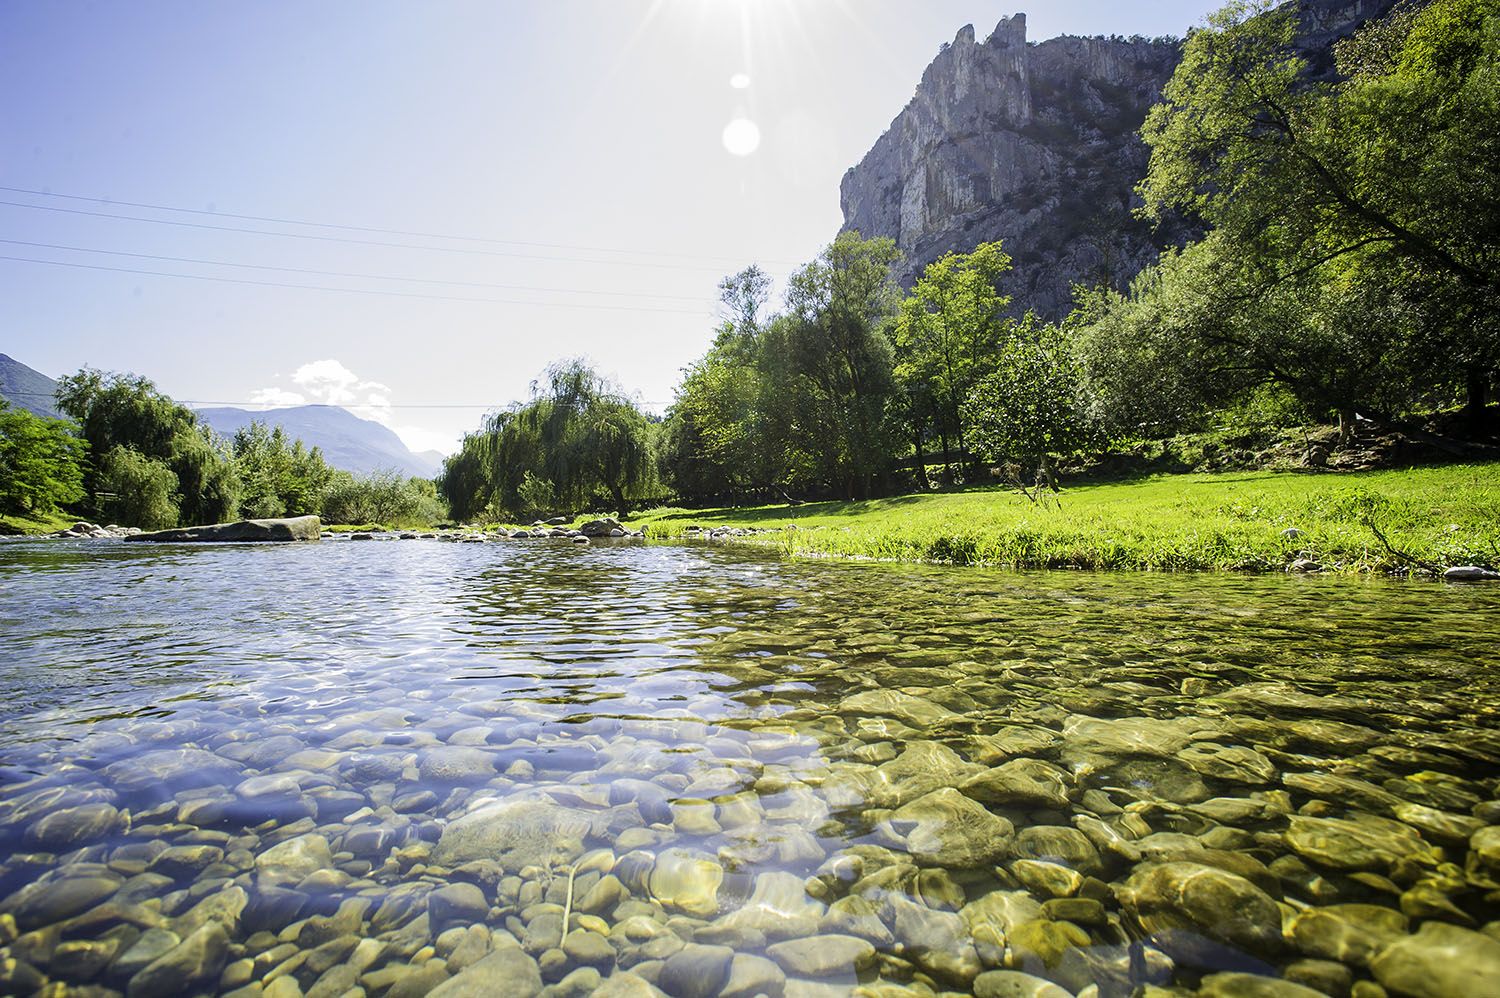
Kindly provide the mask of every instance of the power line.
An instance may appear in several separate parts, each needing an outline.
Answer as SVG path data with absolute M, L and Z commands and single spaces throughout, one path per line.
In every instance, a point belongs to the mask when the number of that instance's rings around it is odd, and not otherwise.
M 634 292 L 616 292 L 582 289 L 577 289 L 405 277 L 401 276 L 321 270 L 139 253 L 0 238 L 0 243 L 45 249 L 99 254 L 160 261 L 323 276 L 493 289 L 518 291 L 677 300 L 704 303 L 704 297 Z
M 0 185 L 0 191 L 100 204 L 251 221 L 304 226 L 336 230 L 498 245 L 511 245 L 590 252 L 672 257 L 687 259 L 714 259 L 732 261 L 727 257 L 696 257 L 686 254 L 579 245 L 511 240 L 333 223 L 215 211 L 85 196 Z M 794 267 L 798 264 L 785 261 L 768 260 L 764 262 Z
M 50 205 L 37 205 L 0 199 L 0 205 L 32 210 L 197 229 L 290 238 L 314 241 L 471 255 L 513 258 L 529 260 L 672 270 L 723 273 L 720 267 L 624 260 L 618 261 L 594 260 L 492 250 L 437 246 L 292 232 L 287 232 L 108 213 Z
M 692 315 L 703 318 L 708 312 L 682 309 L 657 308 L 642 306 L 561 302 L 545 302 L 423 294 L 418 293 L 297 284 L 205 275 L 175 273 L 73 262 L 0 255 L 0 261 L 5 261 L 149 276 L 194 280 L 252 286 L 441 301 L 538 307 L 643 312 L 666 314 Z
M 310 407 L 321 407 L 351 409 L 486 410 L 501 408 L 507 403 L 392 403 L 377 406 L 353 402 L 345 404 L 321 403 L 300 403 L 280 405 L 263 401 L 216 401 L 173 398 L 179 404 L 193 406 L 248 408 L 266 406 L 277 408 Z M 55 395 L 39 392 L 12 391 L 0 393 L 2 398 L 25 397 L 55 399 Z M 672 403 L 641 401 L 637 404 L 650 408 L 667 407 Z

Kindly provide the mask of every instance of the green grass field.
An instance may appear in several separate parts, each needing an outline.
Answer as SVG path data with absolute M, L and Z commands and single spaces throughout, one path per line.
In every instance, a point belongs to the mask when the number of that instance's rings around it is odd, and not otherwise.
M 0 535 L 39 535 L 57 532 L 72 526 L 79 518 L 63 514 L 56 514 L 37 517 L 19 516 L 0 516 Z
M 1058 503 L 1040 507 L 1014 491 L 990 489 L 853 502 L 711 510 L 659 509 L 630 519 L 654 538 L 682 537 L 688 526 L 775 529 L 742 541 L 775 547 L 792 556 L 822 556 L 1035 568 L 1178 570 L 1280 570 L 1299 558 L 1317 560 L 1327 572 L 1396 572 L 1407 568 L 1500 563 L 1500 463 L 1350 474 L 1266 472 L 1164 476 L 1128 482 L 1065 488 Z M 1375 531 L 1384 535 L 1398 555 L 1381 543 Z M 1283 537 L 1289 527 L 1302 535 Z

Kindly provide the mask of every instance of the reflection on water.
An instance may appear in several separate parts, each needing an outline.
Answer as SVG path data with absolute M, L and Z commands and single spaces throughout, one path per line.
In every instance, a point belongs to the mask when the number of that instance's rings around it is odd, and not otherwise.
M 0 993 L 178 993 L 633 995 L 1128 995 L 1146 983 L 1204 995 L 1347 993 L 1360 981 L 1407 995 L 1500 994 L 1500 681 L 1494 669 L 1500 590 L 1304 579 L 1039 574 L 777 561 L 762 554 L 703 547 L 402 543 L 148 549 L 103 541 L 0 544 L 0 672 L 8 690 L 0 715 Z

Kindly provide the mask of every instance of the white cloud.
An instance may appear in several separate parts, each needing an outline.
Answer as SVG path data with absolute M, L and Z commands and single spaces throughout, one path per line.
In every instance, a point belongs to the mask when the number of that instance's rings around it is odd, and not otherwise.
M 413 452 L 436 450 L 448 455 L 457 449 L 458 442 L 455 435 L 410 425 L 395 425 L 389 387 L 381 383 L 365 380 L 336 359 L 323 359 L 304 364 L 289 376 L 296 391 L 271 386 L 251 393 L 250 400 L 262 408 L 315 404 L 323 404 L 343 407 L 359 417 L 375 421 L 392 429 Z
M 252 392 L 250 398 L 253 408 L 262 409 L 282 407 L 298 406 L 306 404 L 307 400 L 303 395 L 277 388 L 267 388 Z
M 389 388 L 379 382 L 364 380 L 336 359 L 322 359 L 302 365 L 289 377 L 296 391 L 273 387 L 257 390 L 250 395 L 251 402 L 263 407 L 321 404 L 343 407 L 363 418 L 374 420 L 388 426 L 392 424 Z

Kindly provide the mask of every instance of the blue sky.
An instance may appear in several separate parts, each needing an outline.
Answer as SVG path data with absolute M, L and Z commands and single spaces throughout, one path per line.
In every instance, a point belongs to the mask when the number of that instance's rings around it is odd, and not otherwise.
M 0 3 L 0 186 L 115 203 L 0 191 L 0 256 L 52 261 L 51 265 L 0 259 L 1 350 L 54 377 L 85 365 L 144 373 L 175 397 L 206 402 L 335 401 L 390 424 L 417 448 L 448 447 L 492 405 L 518 398 L 552 359 L 585 355 L 657 410 L 669 403 L 681 368 L 702 353 L 712 336 L 716 279 L 754 260 L 778 275 L 816 254 L 841 225 L 837 185 L 909 99 L 925 65 L 968 22 L 983 36 L 1016 6 L 968 0 L 549 0 L 541 2 Z M 1182 34 L 1217 4 L 1186 0 L 1147 4 L 1055 0 L 1028 12 L 1030 34 Z M 760 144 L 747 156 L 725 150 L 724 127 L 741 117 L 755 122 Z M 415 233 L 408 236 L 223 217 L 223 213 Z M 355 289 L 355 293 L 268 286 L 288 284 Z M 123 206 L 121 202 L 191 209 L 196 213 Z

